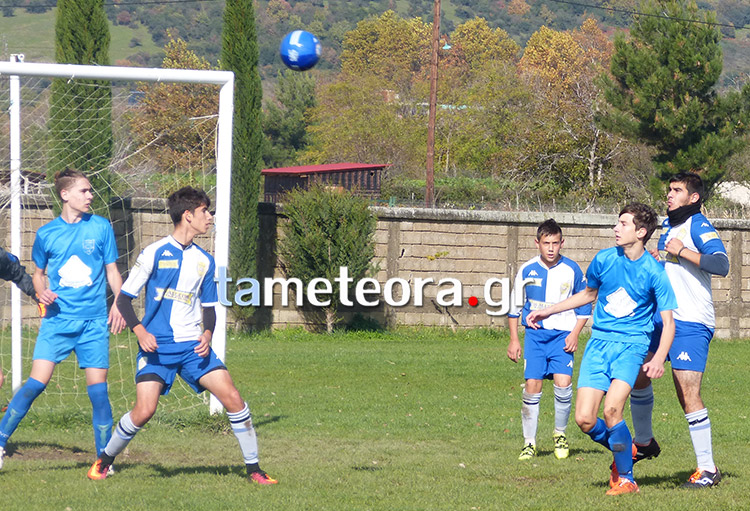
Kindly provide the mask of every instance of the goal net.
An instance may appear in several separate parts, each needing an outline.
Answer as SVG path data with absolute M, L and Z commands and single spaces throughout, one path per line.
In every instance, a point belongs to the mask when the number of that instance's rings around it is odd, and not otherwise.
M 172 232 L 164 197 L 181 186 L 190 185 L 205 188 L 216 207 L 215 230 L 196 241 L 215 255 L 217 267 L 227 267 L 228 252 L 233 84 L 233 73 L 226 71 L 189 70 L 25 63 L 16 55 L 8 62 L 0 62 L 0 242 L 5 249 L 17 255 L 31 275 L 35 269 L 30 253 L 36 230 L 60 213 L 49 176 L 66 164 L 79 169 L 91 179 L 95 194 L 95 212 L 110 219 L 116 235 L 119 256 L 118 265 L 124 280 L 143 247 Z M 7 382 L 0 391 L 0 405 L 4 405 L 29 374 L 35 341 L 40 322 L 34 302 L 9 283 L 0 282 L 0 360 Z M 63 415 L 90 412 L 84 372 L 78 368 L 75 355 L 59 364 L 44 394 L 37 399 L 31 413 Z M 136 336 L 128 330 L 110 338 L 109 390 L 115 418 L 132 407 L 135 397 L 134 377 L 138 347 Z M 196 396 L 188 386 L 176 383 L 167 399 L 161 401 L 159 415 L 207 405 L 212 413 L 222 410 L 215 397 Z M 226 336 L 226 310 L 219 305 L 213 348 L 223 360 Z M 134 301 L 137 312 L 142 313 L 142 299 Z

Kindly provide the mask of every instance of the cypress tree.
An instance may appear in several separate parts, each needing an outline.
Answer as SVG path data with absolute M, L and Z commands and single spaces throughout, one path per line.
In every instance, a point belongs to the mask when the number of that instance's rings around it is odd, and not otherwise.
M 615 40 L 615 50 L 611 62 L 612 77 L 603 77 L 604 94 L 611 108 L 601 120 L 604 127 L 654 147 L 657 151 L 653 159 L 661 181 L 680 171 L 697 171 L 701 174 L 709 190 L 723 178 L 727 159 L 747 143 L 741 138 L 746 128 L 748 90 L 718 95 L 715 86 L 722 71 L 723 57 L 720 45 L 721 33 L 715 25 L 716 13 L 699 10 L 695 3 L 682 0 L 649 0 L 640 7 L 645 16 L 635 16 L 628 40 L 620 33 Z
M 257 212 L 260 189 L 261 151 L 263 136 L 261 128 L 261 105 L 262 95 L 260 75 L 258 70 L 259 52 L 257 41 L 253 0 L 226 0 L 222 38 L 221 68 L 235 72 L 235 96 L 234 101 L 230 236 L 230 275 L 236 278 L 255 277 L 257 270 L 258 216 Z M 248 308 L 235 307 L 234 311 L 241 326 L 246 327 L 253 311 Z
M 109 167 L 113 147 L 111 120 L 111 87 L 108 81 L 54 79 L 51 87 L 52 95 L 49 124 L 50 146 L 48 177 L 52 180 L 54 173 L 69 167 L 75 168 L 87 174 L 95 191 L 95 200 L 92 209 L 99 214 L 106 215 L 111 191 Z M 58 0 L 55 33 L 56 62 L 61 63 L 96 65 L 109 65 L 110 34 L 103 0 Z

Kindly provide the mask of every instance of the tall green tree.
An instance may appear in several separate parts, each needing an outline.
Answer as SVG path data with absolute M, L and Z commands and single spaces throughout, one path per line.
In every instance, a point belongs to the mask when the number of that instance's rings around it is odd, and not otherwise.
M 52 95 L 49 120 L 50 148 L 48 171 L 50 179 L 58 172 L 70 166 L 87 173 L 95 192 L 95 199 L 92 209 L 99 214 L 106 214 L 110 193 L 110 178 L 109 167 L 112 151 L 111 105 L 112 101 L 110 83 L 105 81 L 55 79 L 51 86 Z M 55 42 L 56 59 L 57 63 L 109 65 L 110 35 L 103 0 L 59 0 L 55 28 Z
M 723 178 L 728 158 L 748 143 L 742 136 L 747 126 L 749 88 L 719 96 L 714 87 L 722 71 L 723 59 L 720 44 L 721 34 L 713 24 L 716 20 L 715 13 L 699 10 L 695 3 L 682 0 L 647 0 L 641 8 L 645 15 L 635 17 L 628 39 L 623 34 L 617 35 L 611 66 L 612 77 L 603 77 L 604 92 L 611 109 L 602 119 L 603 126 L 629 138 L 644 142 L 656 149 L 654 161 L 661 180 L 676 172 L 693 170 L 700 172 L 709 190 Z
M 235 96 L 234 101 L 231 208 L 230 229 L 230 274 L 238 278 L 255 277 L 257 270 L 258 215 L 257 210 L 260 191 L 261 153 L 263 138 L 261 126 L 261 110 L 262 92 L 258 63 L 259 57 L 253 0 L 227 0 L 224 15 L 221 62 L 221 68 L 235 72 Z M 248 327 L 252 311 L 248 308 L 237 307 L 235 312 L 239 325 Z

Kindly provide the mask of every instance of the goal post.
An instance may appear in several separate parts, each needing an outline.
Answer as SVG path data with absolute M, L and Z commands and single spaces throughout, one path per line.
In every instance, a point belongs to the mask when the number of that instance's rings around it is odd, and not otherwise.
M 23 164 L 20 133 L 22 105 L 19 83 L 21 78 L 28 77 L 140 82 L 211 84 L 220 86 L 216 143 L 216 203 L 214 252 L 217 268 L 228 267 L 231 189 L 233 100 L 234 96 L 234 72 L 228 71 L 124 67 L 63 64 L 25 63 L 22 56 L 13 56 L 10 62 L 0 62 L 0 76 L 9 77 L 10 149 L 10 180 L 11 252 L 20 257 L 21 247 L 21 171 Z M 20 387 L 22 380 L 21 367 L 21 294 L 13 285 L 11 294 L 12 386 L 14 391 Z M 225 360 L 227 311 L 225 306 L 218 304 L 216 308 L 216 327 L 212 342 L 213 349 L 221 359 Z M 218 413 L 223 409 L 217 399 L 211 394 L 210 401 L 210 413 Z

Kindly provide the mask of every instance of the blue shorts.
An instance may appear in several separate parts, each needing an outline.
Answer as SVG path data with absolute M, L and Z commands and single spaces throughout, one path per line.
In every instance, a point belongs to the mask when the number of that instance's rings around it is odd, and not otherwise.
M 632 389 L 648 351 L 648 344 L 607 341 L 592 337 L 588 342 L 585 350 L 579 371 L 578 388 L 585 387 L 593 388 L 607 392 L 613 379 L 617 379 L 626 382 Z
M 217 369 L 226 369 L 226 367 L 211 348 L 209 355 L 205 357 L 201 357 L 193 351 L 198 344 L 198 340 L 188 342 L 177 342 L 160 344 L 156 352 L 147 353 L 140 350 L 138 355 L 137 364 L 138 369 L 135 376 L 136 384 L 143 381 L 160 381 L 164 384 L 161 394 L 165 395 L 169 393 L 177 374 L 197 393 L 201 393 L 206 389 L 197 382 L 206 374 Z
M 71 352 L 75 351 L 80 369 L 95 368 L 109 369 L 109 334 L 107 322 L 107 317 L 84 320 L 75 320 L 53 316 L 42 320 L 33 355 L 33 360 L 44 360 L 51 361 L 57 364 L 66 358 Z
M 554 374 L 564 374 L 572 376 L 574 362 L 574 355 L 564 351 L 566 337 L 571 333 L 568 331 L 535 329 L 527 328 L 525 332 L 524 345 L 524 379 L 552 379 Z
M 714 330 L 701 323 L 675 320 L 675 336 L 667 358 L 671 363 L 672 368 L 678 370 L 687 370 L 699 372 L 705 372 L 710 342 L 714 334 Z M 655 321 L 655 326 L 649 351 L 654 354 L 658 348 L 663 324 Z

